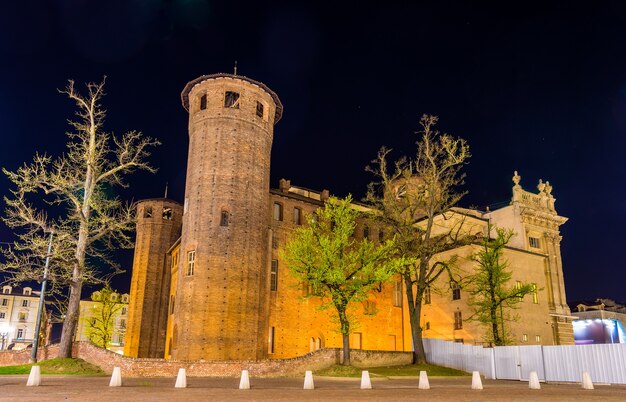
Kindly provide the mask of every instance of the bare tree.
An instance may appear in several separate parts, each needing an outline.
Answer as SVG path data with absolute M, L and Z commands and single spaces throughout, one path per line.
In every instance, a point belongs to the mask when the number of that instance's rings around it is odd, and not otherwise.
M 464 175 L 460 171 L 470 156 L 469 147 L 465 140 L 441 133 L 434 129 L 438 119 L 434 116 L 424 115 L 420 121 L 421 129 L 418 133 L 417 152 L 413 158 L 402 157 L 392 167 L 388 166 L 389 149 L 382 147 L 376 159 L 366 169 L 375 175 L 376 180 L 369 185 L 365 200 L 380 212 L 378 218 L 396 235 L 396 255 L 418 262 L 403 267 L 400 272 L 405 283 L 414 349 L 414 363 L 424 363 L 426 358 L 422 340 L 422 330 L 420 323 L 422 301 L 425 290 L 444 273 L 451 275 L 456 262 L 455 256 L 446 260 L 434 259 L 437 254 L 469 243 L 475 237 L 469 236 L 463 226 L 464 218 L 450 219 L 454 213 L 451 209 L 466 194 L 457 188 L 463 183 Z M 443 219 L 453 223 L 435 228 L 436 219 Z
M 119 138 L 104 131 L 103 126 L 106 113 L 100 102 L 104 94 L 104 82 L 87 84 L 87 95 L 79 94 L 71 80 L 62 92 L 77 105 L 76 119 L 67 121 L 72 129 L 68 134 L 67 150 L 65 154 L 55 159 L 45 154 L 35 154 L 34 161 L 19 168 L 14 172 L 2 169 L 16 188 L 12 191 L 12 198 L 4 198 L 7 205 L 5 221 L 8 226 L 22 232 L 7 256 L 8 262 L 3 268 L 12 272 L 15 280 L 41 275 L 36 262 L 42 256 L 41 239 L 51 232 L 55 234 L 55 253 L 56 259 L 52 275 L 56 275 L 57 286 L 68 286 L 69 298 L 62 331 L 59 357 L 71 357 L 73 337 L 76 331 L 80 300 L 83 283 L 103 281 L 103 274 L 95 268 L 94 262 L 98 260 L 104 266 L 114 265 L 107 252 L 117 247 L 132 247 L 131 233 L 134 225 L 134 207 L 111 195 L 110 188 L 114 186 L 126 186 L 122 177 L 138 169 L 154 172 L 154 168 L 146 162 L 151 147 L 158 145 L 159 141 L 143 136 L 140 132 L 130 131 Z M 18 264 L 20 258 L 32 262 L 24 265 Z M 28 243 L 30 238 L 35 241 L 32 246 Z
M 101 290 L 92 294 L 92 301 L 96 302 L 85 316 L 80 318 L 85 320 L 86 333 L 91 342 L 105 349 L 111 344 L 114 335 L 116 331 L 116 320 L 120 314 L 124 306 L 118 298 L 118 292 L 111 288 L 107 283 Z M 120 325 L 119 332 L 124 329 Z

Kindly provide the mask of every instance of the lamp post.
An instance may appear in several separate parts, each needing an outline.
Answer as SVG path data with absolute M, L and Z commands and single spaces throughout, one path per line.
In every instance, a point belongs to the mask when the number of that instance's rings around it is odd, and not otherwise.
M 51 232 L 50 236 L 46 258 L 41 288 L 35 332 L 33 338 L 33 345 L 31 353 L 30 362 L 35 364 L 37 361 L 37 355 L 39 343 L 39 338 L 41 327 L 42 315 L 45 303 L 45 293 L 47 282 L 48 269 L 49 265 L 51 251 L 52 245 L 53 234 Z

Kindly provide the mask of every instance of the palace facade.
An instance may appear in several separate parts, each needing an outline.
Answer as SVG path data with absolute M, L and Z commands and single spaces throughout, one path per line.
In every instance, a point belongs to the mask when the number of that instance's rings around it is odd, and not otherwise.
M 188 83 L 181 94 L 183 106 L 189 113 L 189 147 L 184 204 L 163 198 L 143 200 L 138 203 L 137 234 L 124 354 L 140 357 L 162 357 L 181 360 L 252 360 L 299 356 L 322 347 L 342 347 L 333 309 L 319 310 L 320 299 L 308 295 L 309 289 L 291 277 L 280 255 L 290 233 L 329 198 L 329 190 L 315 191 L 295 186 L 283 179 L 277 189 L 269 189 L 270 157 L 274 126 L 282 116 L 283 108 L 277 95 L 264 84 L 242 76 L 227 74 L 214 74 L 200 77 Z M 517 171 L 513 178 L 512 198 L 509 205 L 493 211 L 479 211 L 456 208 L 436 219 L 439 231 L 458 224 L 467 234 L 487 234 L 489 224 L 514 230 L 516 234 L 504 252 L 515 281 L 533 283 L 535 291 L 526 297 L 515 312 L 521 318 L 509 324 L 508 332 L 521 344 L 573 344 L 571 317 L 566 301 L 561 258 L 559 228 L 567 219 L 557 214 L 550 184 L 539 182 L 537 193 L 523 190 Z M 412 351 L 412 343 L 404 285 L 398 278 L 371 292 L 369 299 L 355 307 L 353 313 L 357 323 L 351 336 L 351 347 L 357 349 Z M 426 292 L 421 320 L 424 336 L 474 344 L 483 342 L 484 329 L 466 318 L 472 315 L 464 289 L 453 286 L 443 277 Z M 457 255 L 459 276 L 472 272 L 476 263 L 469 259 L 478 249 L 478 245 L 468 245 L 448 252 L 440 258 Z M 374 223 L 362 221 L 355 236 L 381 241 L 385 232 Z

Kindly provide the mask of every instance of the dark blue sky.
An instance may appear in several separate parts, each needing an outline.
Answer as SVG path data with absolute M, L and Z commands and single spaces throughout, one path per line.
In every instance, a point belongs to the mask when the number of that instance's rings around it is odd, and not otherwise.
M 623 155 L 626 144 L 626 6 L 619 2 L 503 2 L 475 5 L 470 2 L 435 2 L 429 5 L 395 5 L 390 1 L 371 6 L 315 2 L 315 6 L 259 2 L 161 1 L 71 1 L 5 2 L 0 6 L 0 166 L 13 170 L 39 150 L 56 155 L 64 150 L 66 119 L 72 117 L 73 105 L 56 91 L 71 77 L 79 83 L 107 78 L 107 129 L 118 133 L 135 128 L 164 142 L 151 159 L 160 170 L 156 175 L 136 174 L 123 196 L 136 199 L 161 196 L 166 182 L 170 183 L 170 197 L 181 200 L 183 196 L 187 140 L 187 115 L 180 103 L 179 93 L 187 82 L 205 73 L 230 72 L 237 59 L 240 73 L 263 82 L 278 93 L 285 107 L 284 118 L 276 127 L 272 159 L 272 186 L 283 176 L 298 185 L 316 189 L 329 188 L 333 194 L 362 196 L 371 177 L 363 170 L 382 144 L 394 148 L 396 155 L 413 153 L 419 116 L 424 113 L 439 115 L 441 129 L 467 139 L 474 153 L 467 170 L 465 207 L 504 203 L 510 199 L 512 171 L 519 170 L 524 188 L 534 190 L 539 178 L 552 182 L 558 212 L 571 219 L 562 228 L 562 248 L 568 300 L 608 297 L 624 300 L 626 277 L 621 249 L 626 242 L 626 170 Z M 11 241 L 10 231 L 0 228 L 0 242 Z M 119 289 L 128 290 L 128 276 L 115 281 Z M 7 194 L 8 181 L 0 177 L 0 193 Z M 129 252 L 123 264 L 130 269 Z

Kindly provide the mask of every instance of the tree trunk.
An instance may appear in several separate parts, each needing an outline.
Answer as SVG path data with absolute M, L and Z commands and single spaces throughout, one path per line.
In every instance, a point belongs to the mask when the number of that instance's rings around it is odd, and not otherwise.
M 426 363 L 426 357 L 422 337 L 422 329 L 420 323 L 423 291 L 418 288 L 414 296 L 412 281 L 409 273 L 404 275 L 407 298 L 409 310 L 409 315 L 411 328 L 411 332 L 413 344 L 413 364 L 422 364 Z
M 342 336 L 343 342 L 343 358 L 342 365 L 347 366 L 351 366 L 349 337 L 350 333 L 350 324 L 346 314 L 345 308 L 339 307 L 341 306 L 336 306 L 339 318 Z
M 66 314 L 63 325 L 58 357 L 61 358 L 72 358 L 72 348 L 74 337 L 76 330 L 80 307 L 80 302 L 82 287 L 82 280 L 78 281 L 73 281 L 70 287 L 70 295 Z

